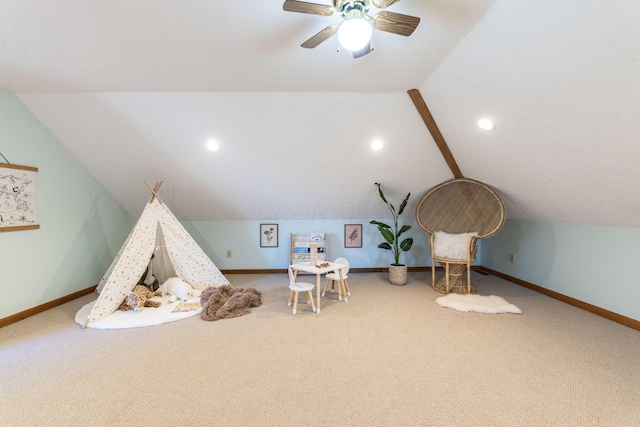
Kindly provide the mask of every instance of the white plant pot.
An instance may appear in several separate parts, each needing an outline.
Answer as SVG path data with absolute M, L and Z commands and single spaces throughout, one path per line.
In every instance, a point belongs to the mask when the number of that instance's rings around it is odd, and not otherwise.
M 391 264 L 389 267 L 389 280 L 392 285 L 398 286 L 405 285 L 407 281 L 407 273 L 408 269 L 407 265 L 403 265 L 401 264 L 397 265 Z

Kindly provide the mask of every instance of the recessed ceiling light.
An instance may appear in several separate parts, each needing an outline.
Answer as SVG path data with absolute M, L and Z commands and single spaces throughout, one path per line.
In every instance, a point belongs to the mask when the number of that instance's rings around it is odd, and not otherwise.
M 384 145 L 381 139 L 375 139 L 371 144 L 371 149 L 375 151 L 378 151 L 382 149 Z
M 478 120 L 477 124 L 481 129 L 488 130 L 494 130 L 496 127 L 495 123 L 490 119 L 486 118 L 485 118 Z
M 215 140 L 209 140 L 206 145 L 207 149 L 214 152 L 219 150 L 220 148 L 219 143 Z

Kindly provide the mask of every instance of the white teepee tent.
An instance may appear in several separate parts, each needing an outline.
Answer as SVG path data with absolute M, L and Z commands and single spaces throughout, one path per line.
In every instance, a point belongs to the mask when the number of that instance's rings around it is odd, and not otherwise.
M 153 273 L 161 283 L 169 277 L 179 277 L 200 291 L 212 286 L 220 286 L 229 284 L 229 282 L 193 239 L 182 225 L 158 196 L 157 192 L 162 182 L 158 182 L 153 190 L 152 194 L 139 219 L 97 287 L 98 297 L 83 327 L 87 327 L 88 323 L 102 318 L 114 312 L 124 300 L 126 295 L 138 282 L 153 256 Z

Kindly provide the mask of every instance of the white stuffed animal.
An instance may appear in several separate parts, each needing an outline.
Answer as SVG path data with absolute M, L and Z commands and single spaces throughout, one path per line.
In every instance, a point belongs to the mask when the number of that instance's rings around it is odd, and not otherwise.
M 191 298 L 199 295 L 200 293 L 191 286 L 191 285 L 177 277 L 173 277 L 168 279 L 160 286 L 158 290 L 162 292 L 170 295 L 169 302 L 173 302 L 177 300 L 186 301 Z

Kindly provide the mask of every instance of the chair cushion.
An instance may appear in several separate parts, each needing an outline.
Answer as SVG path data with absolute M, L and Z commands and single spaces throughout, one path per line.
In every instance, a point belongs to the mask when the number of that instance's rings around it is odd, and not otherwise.
M 454 234 L 450 234 L 442 231 L 436 231 L 434 234 L 434 257 L 443 258 L 466 260 L 468 255 L 469 241 L 471 237 L 477 237 L 479 233 L 475 232 Z

